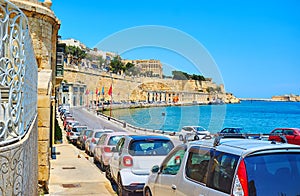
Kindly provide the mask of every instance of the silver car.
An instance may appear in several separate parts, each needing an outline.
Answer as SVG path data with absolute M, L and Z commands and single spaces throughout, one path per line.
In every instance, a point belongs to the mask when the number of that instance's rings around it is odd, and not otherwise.
M 300 146 L 269 141 L 255 140 L 257 139 L 225 138 L 218 137 L 210 140 L 201 140 L 180 145 L 170 152 L 161 165 L 153 166 L 152 171 L 148 178 L 143 191 L 144 196 L 155 195 L 182 195 L 197 196 L 201 195 L 220 196 L 254 196 L 277 195 L 299 195 L 300 191 L 300 186 L 298 185 L 300 181 Z
M 69 139 L 71 143 L 76 144 L 77 140 L 80 135 L 80 134 L 82 131 L 87 129 L 87 126 L 84 126 L 79 125 L 75 126 L 70 130 L 69 135 Z
M 93 156 L 94 154 L 94 149 L 97 144 L 99 139 L 103 133 L 115 132 L 113 130 L 109 129 L 95 129 L 91 131 L 87 139 L 86 138 L 85 147 L 85 151 L 88 155 Z
M 206 136 L 210 135 L 210 132 L 206 130 L 206 129 L 201 126 L 184 126 L 179 133 L 179 140 L 181 141 L 198 140 L 204 138 Z

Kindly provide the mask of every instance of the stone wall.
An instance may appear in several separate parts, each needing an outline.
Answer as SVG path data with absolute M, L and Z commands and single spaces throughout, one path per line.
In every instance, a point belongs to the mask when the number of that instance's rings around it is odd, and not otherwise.
M 48 183 L 50 176 L 50 157 L 51 153 L 50 146 L 50 132 L 51 108 L 51 78 L 52 73 L 51 70 L 42 70 L 39 72 L 38 79 L 38 134 L 38 179 L 39 183 L 44 189 L 48 189 Z
M 68 83 L 77 83 L 86 84 L 87 89 L 94 92 L 94 97 L 90 96 L 89 99 L 96 100 L 95 92 L 96 90 L 101 91 L 103 86 L 104 88 L 105 96 L 100 95 L 99 99 L 102 98 L 106 100 L 110 100 L 110 96 L 108 94 L 108 90 L 112 84 L 113 90 L 113 100 L 117 102 L 122 101 L 147 101 L 147 97 L 151 96 L 151 99 L 156 96 L 163 97 L 163 100 L 172 101 L 175 96 L 179 96 L 179 103 L 190 103 L 194 102 L 206 104 L 214 100 L 219 99 L 223 100 L 225 102 L 228 100 L 222 84 L 218 86 L 212 82 L 207 82 L 203 83 L 195 80 L 178 80 L 142 77 L 138 78 L 118 75 L 105 72 L 99 72 L 92 69 L 75 66 L 65 66 L 64 71 L 64 81 Z M 206 90 L 207 87 L 218 88 L 222 91 L 221 92 L 208 94 Z M 157 96 L 156 93 L 160 93 Z
M 37 164 L 38 160 L 37 155 L 37 119 L 35 118 L 28 132 L 25 136 L 20 142 L 4 147 L 0 147 L 0 165 L 1 163 L 0 172 L 0 195 L 15 195 L 34 196 L 38 195 L 38 186 L 37 177 L 38 173 L 36 168 L 38 167 Z
M 50 148 L 50 136 L 53 131 L 54 133 L 54 126 L 49 126 L 54 123 L 54 118 L 50 123 L 51 117 L 51 96 L 55 96 L 55 86 L 58 86 L 61 79 L 56 77 L 56 56 L 57 36 L 60 26 L 60 22 L 56 17 L 54 13 L 51 9 L 52 4 L 51 0 L 46 0 L 42 2 L 35 0 L 12 0 L 10 1 L 20 8 L 28 18 L 30 34 L 32 39 L 35 54 L 39 70 L 38 76 L 40 80 L 38 84 L 38 157 L 38 180 L 43 189 L 47 189 L 47 185 L 49 180 L 50 164 L 49 158 L 51 154 Z

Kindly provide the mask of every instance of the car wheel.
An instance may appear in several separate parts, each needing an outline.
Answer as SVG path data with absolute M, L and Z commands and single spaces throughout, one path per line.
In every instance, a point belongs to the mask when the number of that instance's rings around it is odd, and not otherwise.
M 99 160 L 99 162 L 100 170 L 104 172 L 105 170 L 105 166 L 102 160 Z
M 110 168 L 108 167 L 105 172 L 105 174 L 106 178 L 110 181 L 112 181 L 112 176 L 111 175 Z
M 194 140 L 199 140 L 200 139 L 198 135 L 195 135 L 194 138 Z
M 183 135 L 179 135 L 179 140 L 182 141 L 184 140 Z
M 93 161 L 95 165 L 96 163 L 96 166 L 99 162 L 95 156 L 94 155 Z
M 122 184 L 121 176 L 119 175 L 117 180 L 118 192 L 118 196 L 126 196 L 127 194 L 127 193 Z
M 149 187 L 145 188 L 144 195 L 145 196 L 152 196 L 152 194 L 149 188 L 147 188 Z

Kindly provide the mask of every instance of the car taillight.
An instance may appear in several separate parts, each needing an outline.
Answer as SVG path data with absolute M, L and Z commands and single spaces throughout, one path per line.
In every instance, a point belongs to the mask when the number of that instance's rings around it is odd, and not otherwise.
M 235 180 L 233 190 L 233 196 L 248 196 L 248 185 L 247 174 L 245 165 L 244 160 L 241 160 L 241 161 L 238 168 L 237 175 L 235 178 Z
M 129 167 L 133 165 L 133 161 L 132 157 L 128 156 L 124 156 L 123 159 L 123 165 L 127 167 Z
M 92 138 L 91 142 L 95 144 L 96 142 L 95 138 Z
M 73 136 L 75 134 L 72 132 L 70 132 L 70 135 Z
M 104 152 L 111 152 L 111 148 L 109 147 L 104 147 Z

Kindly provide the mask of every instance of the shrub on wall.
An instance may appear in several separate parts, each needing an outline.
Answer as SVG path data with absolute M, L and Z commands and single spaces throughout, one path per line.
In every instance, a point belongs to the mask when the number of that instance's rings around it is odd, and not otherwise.
M 62 140 L 62 131 L 58 123 L 58 121 L 59 120 L 55 119 L 55 143 L 61 142 Z

